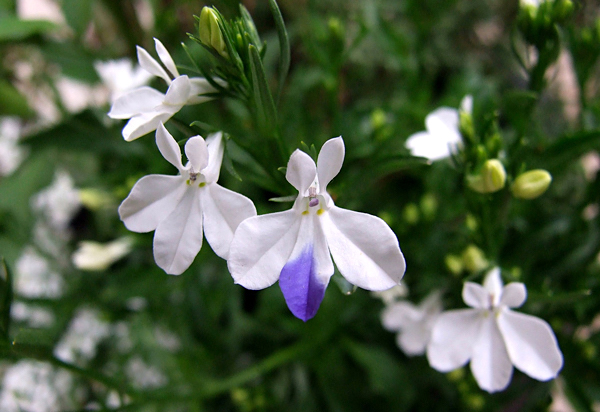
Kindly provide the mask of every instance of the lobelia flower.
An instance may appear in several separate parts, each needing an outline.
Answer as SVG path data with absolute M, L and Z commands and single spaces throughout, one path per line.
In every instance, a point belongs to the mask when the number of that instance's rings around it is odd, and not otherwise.
M 464 302 L 473 308 L 447 311 L 441 314 L 433 327 L 431 339 L 427 349 L 427 355 L 430 365 L 438 371 L 447 372 L 465 365 L 470 360 L 471 370 L 479 386 L 489 392 L 501 391 L 507 387 L 512 377 L 513 366 L 535 379 L 543 381 L 555 378 L 563 365 L 563 357 L 552 329 L 546 322 L 536 317 L 515 312 L 510 309 L 521 306 L 527 298 L 525 284 L 514 282 L 503 287 L 499 268 L 494 268 L 486 275 L 483 286 L 470 282 L 465 283 L 462 294 Z
M 210 245 L 217 255 L 226 259 L 234 232 L 241 221 L 256 214 L 255 207 L 249 199 L 242 195 L 227 189 L 217 184 L 224 149 L 221 132 L 210 135 L 206 141 L 200 136 L 190 137 L 185 146 L 185 152 L 189 162 L 183 167 L 179 145 L 160 122 L 156 134 L 156 143 L 163 157 L 177 168 L 181 174 L 176 176 L 158 175 L 145 176 L 136 183 L 128 196 L 119 207 L 120 218 L 128 229 L 135 232 L 147 232 L 155 230 L 153 250 L 156 264 L 169 274 L 180 274 L 189 267 L 202 246 L 203 230 Z
M 406 147 L 411 151 L 412 155 L 427 158 L 431 161 L 439 160 L 450 156 L 455 147 L 461 143 L 461 135 L 459 129 L 459 112 L 472 113 L 472 97 L 468 95 L 463 98 L 460 107 L 460 111 L 449 107 L 441 107 L 426 116 L 425 123 L 427 130 L 413 134 L 406 140 Z
M 137 45 L 137 53 L 140 66 L 152 75 L 162 78 L 169 86 L 165 94 L 146 86 L 135 89 L 117 98 L 107 116 L 116 119 L 130 119 L 122 131 L 123 136 L 126 141 L 134 140 L 157 129 L 158 125 L 165 122 L 186 105 L 203 103 L 213 98 L 204 94 L 216 91 L 205 78 L 194 77 L 190 78 L 186 75 L 180 75 L 172 58 L 164 46 L 158 39 L 154 39 L 157 53 L 169 73 L 144 49 Z
M 397 332 L 397 344 L 407 355 L 412 356 L 424 354 L 431 335 L 431 331 L 435 322 L 442 311 L 441 295 L 439 291 L 434 291 L 429 295 L 418 305 L 414 305 L 407 301 L 398 301 L 386 307 L 382 314 L 382 323 L 385 329 L 390 331 Z
M 398 284 L 405 271 L 405 262 L 396 237 L 387 224 L 377 217 L 336 207 L 331 197 L 326 190 L 329 183 L 340 171 L 344 156 L 344 145 L 342 137 L 329 139 L 322 147 L 316 164 L 310 156 L 297 149 L 291 156 L 287 166 L 286 179 L 300 192 L 291 210 L 249 218 L 240 224 L 231 244 L 228 266 L 235 282 L 249 289 L 263 289 L 278 281 L 288 307 L 295 316 L 305 321 L 313 317 L 319 308 L 329 281 L 334 272 L 332 257 L 341 274 L 352 284 L 367 290 L 386 290 Z

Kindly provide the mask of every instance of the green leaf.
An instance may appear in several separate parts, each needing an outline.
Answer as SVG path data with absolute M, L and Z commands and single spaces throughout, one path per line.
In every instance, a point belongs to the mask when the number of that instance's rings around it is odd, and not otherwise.
M 0 41 L 16 41 L 25 39 L 34 35 L 41 34 L 55 30 L 58 26 L 51 22 L 40 20 L 21 20 L 15 16 L 5 16 L 0 18 Z
M 279 102 L 281 94 L 290 66 L 290 55 L 291 57 L 289 40 L 284 21 L 280 10 L 277 4 L 276 0 L 269 0 L 269 5 L 274 18 L 279 41 L 280 49 L 279 72 L 278 90 L 277 93 L 276 101 Z
M 74 29 L 76 33 L 80 35 L 84 34 L 88 27 L 92 17 L 92 0 L 62 0 L 62 9 L 69 26 Z
M 97 58 L 78 44 L 73 42 L 63 42 L 59 43 L 56 42 L 43 45 L 41 49 L 45 57 L 50 61 L 55 63 L 61 67 L 62 74 L 68 77 L 88 83 L 94 83 L 100 80 L 94 68 L 94 62 Z
M 0 115 L 14 115 L 22 117 L 31 117 L 33 113 L 28 104 L 26 99 L 22 96 L 18 90 L 13 87 L 10 83 L 0 80 Z
M 537 101 L 538 97 L 537 93 L 529 91 L 518 91 L 514 90 L 506 93 L 503 99 L 503 112 L 515 129 L 524 134 L 527 127 L 531 119 L 531 113 Z
M 276 112 L 273 99 L 269 88 L 267 82 L 265 71 L 257 48 L 253 45 L 249 45 L 249 52 L 251 65 L 254 101 L 258 116 L 258 123 L 262 130 L 272 130 L 277 123 Z
M 7 340 L 9 339 L 10 315 L 10 310 L 13 298 L 12 278 L 12 274 L 5 261 L 4 258 L 0 258 L 0 335 L 2 339 Z
M 569 162 L 579 158 L 582 155 L 592 150 L 600 150 L 600 130 L 593 131 L 586 131 L 564 136 L 548 147 L 544 152 L 544 156 L 533 156 L 531 160 L 532 164 L 549 169 L 558 169 L 563 167 Z

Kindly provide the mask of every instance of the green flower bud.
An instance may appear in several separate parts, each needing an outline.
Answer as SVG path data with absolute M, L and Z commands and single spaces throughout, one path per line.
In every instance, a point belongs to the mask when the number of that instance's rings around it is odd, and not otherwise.
M 462 272 L 463 268 L 463 262 L 461 257 L 451 254 L 445 256 L 445 264 L 448 269 L 452 274 L 456 276 L 460 274 Z
M 492 193 L 504 188 L 506 180 L 506 172 L 501 162 L 497 159 L 489 159 L 484 164 L 479 174 L 467 177 L 467 183 L 470 188 L 479 193 Z
M 420 216 L 419 209 L 416 204 L 412 203 L 410 203 L 404 208 L 403 213 L 403 217 L 406 222 L 410 225 L 414 225 L 414 224 L 418 223 Z
M 463 265 L 466 270 L 472 273 L 478 272 L 487 268 L 489 264 L 485 257 L 485 255 L 483 251 L 474 245 L 470 245 L 463 251 L 462 256 Z
M 513 183 L 511 189 L 514 196 L 518 198 L 527 199 L 533 199 L 538 197 L 547 190 L 552 180 L 550 173 L 542 169 L 537 169 L 526 172 L 518 176 Z
M 228 59 L 227 47 L 221 31 L 219 27 L 219 16 L 215 10 L 209 7 L 203 7 L 200 15 L 199 24 L 199 37 L 203 44 L 212 48 L 222 56 Z

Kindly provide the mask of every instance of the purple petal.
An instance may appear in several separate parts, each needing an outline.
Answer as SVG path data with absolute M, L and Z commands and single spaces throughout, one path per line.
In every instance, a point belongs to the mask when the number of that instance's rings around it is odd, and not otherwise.
M 299 256 L 292 260 L 288 261 L 282 270 L 280 275 L 279 284 L 287 304 L 291 312 L 298 318 L 305 322 L 315 316 L 318 309 L 323 299 L 327 284 L 323 284 L 318 281 L 315 261 L 313 253 L 313 245 L 309 243 L 302 251 Z

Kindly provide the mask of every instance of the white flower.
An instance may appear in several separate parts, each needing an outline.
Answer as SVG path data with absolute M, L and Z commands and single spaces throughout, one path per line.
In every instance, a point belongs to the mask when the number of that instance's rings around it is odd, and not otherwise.
M 102 81 L 110 91 L 111 97 L 111 102 L 115 102 L 117 98 L 132 90 L 148 84 L 153 75 L 138 65 L 134 65 L 130 59 L 126 58 L 106 61 L 95 61 L 94 67 Z
M 470 360 L 471 370 L 479 386 L 489 392 L 501 391 L 507 387 L 511 379 L 513 366 L 535 379 L 543 381 L 555 378 L 563 365 L 563 357 L 552 329 L 546 322 L 536 317 L 515 312 L 510 309 L 521 306 L 527 298 L 525 284 L 514 282 L 503 287 L 499 268 L 494 268 L 486 276 L 483 286 L 470 282 L 465 283 L 462 294 L 464 302 L 474 309 L 451 310 L 441 314 L 433 327 L 431 340 L 427 349 L 427 355 L 430 365 L 438 371 L 445 372 L 461 367 Z
M 186 105 L 202 103 L 213 98 L 202 94 L 216 91 L 205 78 L 190 78 L 186 75 L 180 75 L 172 58 L 164 46 L 158 39 L 154 38 L 157 54 L 169 73 L 144 49 L 138 46 L 137 50 L 138 60 L 141 67 L 153 75 L 162 78 L 169 86 L 165 94 L 146 86 L 141 87 L 124 94 L 115 101 L 107 116 L 116 119 L 130 119 L 122 131 L 123 136 L 126 141 L 134 140 L 157 129 L 158 125 L 165 122 Z
M 70 175 L 64 171 L 57 171 L 53 182 L 50 186 L 36 194 L 32 199 L 32 208 L 36 211 L 40 212 L 53 229 L 59 231 L 63 231 L 67 229 L 70 222 L 80 208 L 81 204 L 78 192 Z
M 442 310 L 441 296 L 439 291 L 434 291 L 426 299 L 417 306 L 407 301 L 396 302 L 387 307 L 382 314 L 382 324 L 388 330 L 398 332 L 397 337 L 397 344 L 407 355 L 411 356 L 424 354 L 431 335 L 431 330 Z
M 156 263 L 169 274 L 180 274 L 188 268 L 201 248 L 204 231 L 208 242 L 217 255 L 226 259 L 234 232 L 241 221 L 257 214 L 253 204 L 248 198 L 217 185 L 223 153 L 222 133 L 211 134 L 206 141 L 200 136 L 190 137 L 185 146 L 185 152 L 189 161 L 185 168 L 182 164 L 180 148 L 161 122 L 156 133 L 156 140 L 158 147 L 164 158 L 176 167 L 180 172 L 178 176 L 155 175 L 145 176 L 136 183 L 128 196 L 118 208 L 121 219 L 129 230 L 136 232 L 147 232 L 155 230 L 154 241 L 154 255 Z
M 93 241 L 81 241 L 77 250 L 73 253 L 72 258 L 73 263 L 79 270 L 98 271 L 106 270 L 110 265 L 129 253 L 133 245 L 133 239 L 129 237 L 123 237 L 104 244 Z
M 336 207 L 331 197 L 326 190 L 328 184 L 340 171 L 344 157 L 344 145 L 342 137 L 328 140 L 323 146 L 316 165 L 310 156 L 297 149 L 291 156 L 287 166 L 286 179 L 300 192 L 291 210 L 250 218 L 241 223 L 232 242 L 228 265 L 235 282 L 249 289 L 263 289 L 278 281 L 288 306 L 295 316 L 305 321 L 315 316 L 329 281 L 334 272 L 332 257 L 340 272 L 350 283 L 367 290 L 386 290 L 398 284 L 405 271 L 405 262 L 395 235 L 385 222 L 377 217 Z
M 425 157 L 432 161 L 449 157 L 457 145 L 461 144 L 461 135 L 459 129 L 459 110 L 447 107 L 441 107 L 426 116 L 425 122 L 427 131 L 418 132 L 410 136 L 406 142 L 406 146 L 414 156 Z M 472 110 L 472 97 L 468 95 L 463 98 L 461 104 L 460 111 L 471 114 Z
M 15 171 L 22 161 L 25 155 L 24 149 L 19 146 L 18 143 L 21 133 L 21 127 L 20 120 L 15 117 L 2 117 L 0 120 L 0 176 L 5 176 L 10 174 Z
M 53 299 L 61 297 L 65 287 L 63 277 L 51 269 L 50 264 L 47 259 L 42 256 L 33 248 L 29 246 L 24 249 L 22 254 L 17 261 L 15 267 L 15 291 L 18 295 L 26 298 L 39 299 Z

